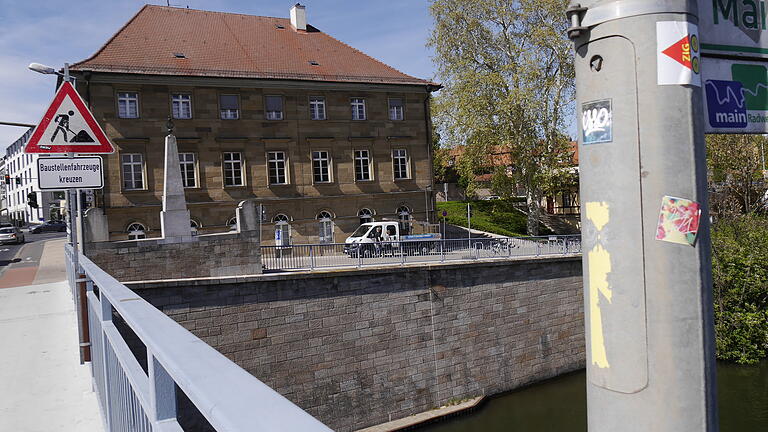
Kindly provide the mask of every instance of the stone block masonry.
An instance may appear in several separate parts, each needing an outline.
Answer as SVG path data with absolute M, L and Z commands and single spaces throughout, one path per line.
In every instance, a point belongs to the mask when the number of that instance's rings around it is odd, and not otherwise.
M 581 265 L 579 257 L 533 259 L 486 263 L 456 263 L 423 267 L 354 270 L 312 274 L 268 275 L 231 281 L 227 279 L 128 284 L 131 288 L 208 343 L 336 431 L 351 431 L 431 409 L 448 401 L 498 393 L 584 367 L 585 357 Z
M 99 242 L 87 243 L 85 252 L 89 259 L 121 282 L 147 280 L 197 278 L 250 275 L 261 274 L 262 270 L 258 230 L 239 233 L 238 232 L 195 236 L 184 242 L 168 243 L 161 238 L 118 242 Z

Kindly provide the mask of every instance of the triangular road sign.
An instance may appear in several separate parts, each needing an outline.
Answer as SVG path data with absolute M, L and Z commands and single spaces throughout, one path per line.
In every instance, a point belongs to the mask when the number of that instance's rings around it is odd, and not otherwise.
M 74 88 L 69 82 L 64 82 L 58 90 L 51 104 L 33 133 L 24 150 L 25 153 L 86 153 L 91 154 L 114 153 L 114 148 L 102 129 L 86 106 L 84 102 Z

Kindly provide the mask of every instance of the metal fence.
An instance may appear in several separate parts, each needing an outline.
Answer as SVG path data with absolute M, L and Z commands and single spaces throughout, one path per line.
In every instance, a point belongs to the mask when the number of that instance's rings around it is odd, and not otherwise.
M 218 431 L 332 431 L 327 427 L 215 350 L 113 278 L 81 254 L 79 258 L 79 269 L 74 269 L 72 248 L 67 246 L 66 256 L 68 277 L 73 293 L 78 292 L 77 284 L 86 283 L 87 311 L 87 324 L 90 335 L 91 361 L 94 388 L 101 406 L 107 431 L 148 432 L 182 431 L 178 418 L 176 388 L 180 389 L 212 427 Z M 117 313 L 146 347 L 146 373 L 112 320 Z
M 529 257 L 576 254 L 581 253 L 581 236 L 543 236 L 539 237 L 515 237 L 454 239 L 353 244 L 300 244 L 285 246 L 261 246 L 262 262 L 267 270 L 310 270 L 334 268 L 391 265 L 404 265 L 408 263 L 440 263 L 449 261 L 509 259 L 515 257 Z

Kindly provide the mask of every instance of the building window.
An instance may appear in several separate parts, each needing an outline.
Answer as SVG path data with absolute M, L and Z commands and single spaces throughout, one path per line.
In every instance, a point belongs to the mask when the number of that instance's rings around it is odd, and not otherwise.
M 143 156 L 140 154 L 122 154 L 121 158 L 123 177 L 123 188 L 126 190 L 139 190 L 144 188 L 143 169 Z
M 225 152 L 223 157 L 224 179 L 224 186 L 244 186 L 243 177 L 243 173 L 242 154 L 238 152 Z
M 368 150 L 355 150 L 354 154 L 355 158 L 355 177 L 356 181 L 367 181 L 371 180 L 370 157 Z
M 135 221 L 134 223 L 129 224 L 126 231 L 128 235 L 128 240 L 135 240 L 142 239 L 146 238 L 146 229 L 144 225 Z
M 287 184 L 286 165 L 286 161 L 285 152 L 268 152 L 268 176 L 270 184 Z
M 333 218 L 329 211 L 322 211 L 317 215 L 317 219 L 319 223 L 319 243 L 323 244 L 334 243 L 333 235 L 334 229 Z
M 373 222 L 374 221 L 373 217 L 373 213 L 370 209 L 366 208 L 362 208 L 358 213 L 358 215 L 360 219 L 360 223 L 361 225 L 367 223 Z
M 282 96 L 265 96 L 265 105 L 266 119 L 271 120 L 283 120 L 283 100 Z
M 191 119 L 192 115 L 191 94 L 172 94 L 172 115 L 174 119 Z
M 220 94 L 219 97 L 220 113 L 221 119 L 228 120 L 235 120 L 240 118 L 239 99 L 237 95 L 227 94 Z
M 312 153 L 313 175 L 314 183 L 330 183 L 330 159 L 328 151 L 314 151 Z
M 399 98 L 393 98 L 389 100 L 389 119 L 395 121 L 399 121 L 404 119 L 404 111 L 403 100 Z
M 326 120 L 325 98 L 321 97 L 310 97 L 309 101 L 310 113 L 310 120 Z
M 118 118 L 139 118 L 138 107 L 138 92 L 118 92 Z
M 191 233 L 193 236 L 197 236 L 198 235 L 198 231 L 201 226 L 197 221 L 190 219 L 190 223 Z
M 395 180 L 404 179 L 408 179 L 408 164 L 407 151 L 404 149 L 394 149 L 393 152 L 393 171 Z
M 229 219 L 226 224 L 230 231 L 237 231 L 237 218 L 235 217 L 233 217 Z
M 351 100 L 352 120 L 366 120 L 366 116 L 365 99 L 361 98 L 353 98 Z
M 284 214 L 277 214 L 273 219 L 273 223 L 275 223 L 275 244 L 278 246 L 286 246 L 290 244 L 290 220 L 288 216 Z
M 411 209 L 406 206 L 400 206 L 397 210 L 397 215 L 400 226 L 400 230 L 402 235 L 406 235 L 410 234 L 411 230 Z
M 196 178 L 196 172 L 195 153 L 179 153 L 179 157 L 182 180 L 183 186 L 186 188 L 192 188 L 197 187 Z

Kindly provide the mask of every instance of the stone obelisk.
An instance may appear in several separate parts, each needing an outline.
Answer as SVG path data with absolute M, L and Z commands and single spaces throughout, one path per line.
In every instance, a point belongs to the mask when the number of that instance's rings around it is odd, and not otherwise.
M 192 241 L 192 232 L 190 224 L 190 214 L 186 202 L 181 175 L 176 138 L 173 134 L 173 123 L 169 118 L 168 125 L 168 134 L 165 138 L 165 155 L 163 201 L 163 209 L 160 216 L 162 233 L 165 242 L 172 243 Z

